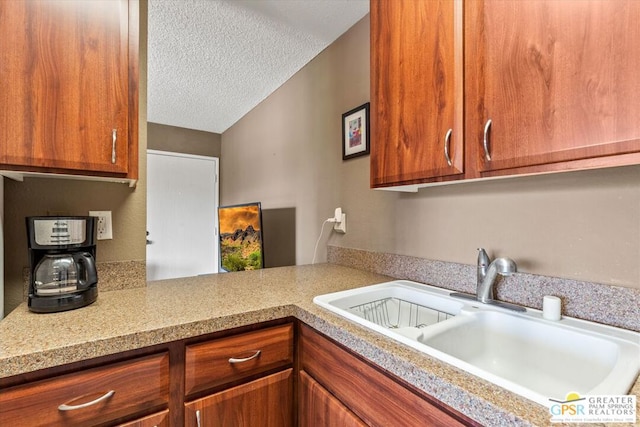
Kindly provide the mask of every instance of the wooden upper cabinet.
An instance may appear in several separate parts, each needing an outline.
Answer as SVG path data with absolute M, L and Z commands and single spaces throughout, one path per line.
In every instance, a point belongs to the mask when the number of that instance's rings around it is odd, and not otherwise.
M 426 1 L 404 0 L 371 0 L 371 187 L 379 187 L 418 184 L 440 181 L 606 167 L 640 163 L 640 73 L 640 50 L 637 45 L 640 35 L 640 2 L 635 0 L 592 0 L 570 1 L 546 0 L 454 0 Z M 449 128 L 452 132 L 450 142 L 444 142 Z M 446 161 L 445 146 L 449 152 L 451 166 Z
M 138 88 L 138 5 L 136 1 L 118 0 L 51 0 L 47 1 L 1 1 L 0 7 L 0 79 L 3 83 L 0 93 L 0 169 L 113 176 L 133 179 L 137 178 Z
M 628 153 L 640 152 L 640 59 L 640 2 L 633 0 L 562 1 L 552 0 L 532 0 L 510 1 L 486 0 L 465 2 L 466 90 L 466 148 L 472 155 L 470 167 L 477 169 L 481 176 L 548 171 L 634 163 L 640 162 L 640 157 Z M 484 148 L 484 130 L 488 119 L 492 122 L 488 130 L 487 155 Z
M 404 0 L 370 0 L 371 30 L 371 187 L 380 187 L 413 183 L 463 173 L 463 111 L 462 2 L 450 0 L 426 1 Z

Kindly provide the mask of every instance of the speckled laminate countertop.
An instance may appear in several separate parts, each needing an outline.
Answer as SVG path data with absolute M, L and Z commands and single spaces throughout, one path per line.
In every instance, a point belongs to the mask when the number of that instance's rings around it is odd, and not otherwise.
M 461 412 L 485 425 L 549 425 L 549 415 L 546 408 L 383 336 L 341 318 L 313 304 L 312 298 L 317 295 L 392 280 L 386 276 L 331 264 L 288 267 L 151 282 L 147 287 L 101 293 L 96 303 L 84 308 L 63 313 L 35 314 L 28 311 L 25 303 L 0 322 L 0 378 L 213 332 L 290 316 L 294 316 L 361 355 Z M 640 396 L 640 380 L 630 393 Z

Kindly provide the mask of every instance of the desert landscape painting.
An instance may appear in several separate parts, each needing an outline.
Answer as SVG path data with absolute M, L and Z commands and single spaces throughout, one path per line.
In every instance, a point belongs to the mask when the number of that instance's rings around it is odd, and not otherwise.
M 246 204 L 220 207 L 218 211 L 219 215 L 220 235 L 220 252 L 221 268 L 225 271 L 238 271 L 259 269 L 263 267 L 263 250 L 261 216 L 261 209 L 260 202 Z

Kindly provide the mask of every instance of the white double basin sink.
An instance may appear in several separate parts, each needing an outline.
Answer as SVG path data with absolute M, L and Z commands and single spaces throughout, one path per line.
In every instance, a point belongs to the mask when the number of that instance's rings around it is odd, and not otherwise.
M 395 281 L 314 297 L 315 303 L 335 313 L 412 347 L 418 350 L 545 406 L 553 404 L 550 400 L 563 401 L 570 392 L 585 395 L 623 395 L 628 393 L 640 371 L 640 333 L 567 317 L 557 321 L 545 320 L 540 310 L 530 309 L 520 312 L 449 296 L 450 292 L 439 288 L 408 281 Z

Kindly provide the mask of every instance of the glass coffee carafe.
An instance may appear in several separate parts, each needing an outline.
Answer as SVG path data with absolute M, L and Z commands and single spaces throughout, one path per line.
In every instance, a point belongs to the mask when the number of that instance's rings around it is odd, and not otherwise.
M 85 289 L 91 284 L 97 282 L 97 276 L 94 259 L 89 252 L 78 252 L 70 254 L 46 254 L 37 265 L 34 272 L 34 290 L 36 295 L 43 296 L 50 296 L 71 293 Z

